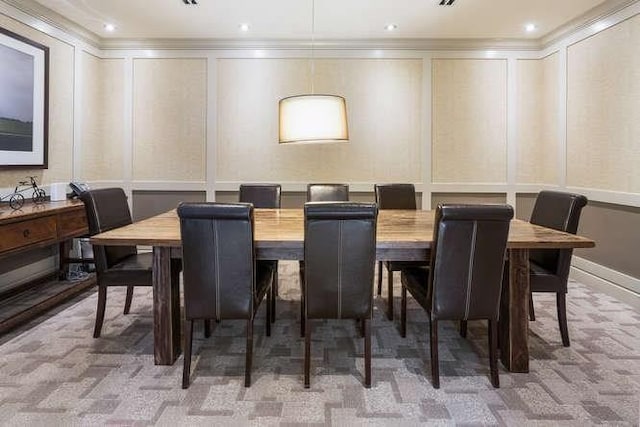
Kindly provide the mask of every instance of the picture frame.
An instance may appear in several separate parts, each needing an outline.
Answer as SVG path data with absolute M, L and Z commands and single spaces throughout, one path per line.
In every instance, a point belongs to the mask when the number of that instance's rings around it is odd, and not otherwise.
M 0 170 L 21 168 L 38 169 L 46 169 L 48 165 L 49 53 L 48 47 L 0 27 Z

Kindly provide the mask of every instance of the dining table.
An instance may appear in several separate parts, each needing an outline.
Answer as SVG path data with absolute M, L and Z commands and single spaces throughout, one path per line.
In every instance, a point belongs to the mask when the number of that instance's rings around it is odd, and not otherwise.
M 178 273 L 171 271 L 171 258 L 181 257 L 181 243 L 180 223 L 175 209 L 119 228 L 94 235 L 91 239 L 92 245 L 139 245 L 152 247 L 153 255 L 152 269 L 154 360 L 156 365 L 172 365 L 179 356 L 181 349 L 180 289 Z M 530 290 L 529 283 L 529 249 L 558 249 L 587 248 L 595 246 L 594 241 L 588 238 L 543 227 L 518 219 L 512 219 L 507 243 L 508 277 L 502 292 L 499 327 L 500 357 L 505 368 L 512 372 L 529 372 L 528 324 Z M 435 210 L 380 210 L 377 218 L 376 257 L 377 261 L 423 261 L 428 259 L 433 238 Z M 304 209 L 254 209 L 254 233 L 256 260 L 302 260 L 304 256 Z

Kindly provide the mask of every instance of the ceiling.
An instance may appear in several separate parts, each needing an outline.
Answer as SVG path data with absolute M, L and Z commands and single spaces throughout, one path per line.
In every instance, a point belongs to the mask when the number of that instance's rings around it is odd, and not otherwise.
M 439 6 L 439 0 L 315 0 L 315 40 L 420 39 L 468 39 L 517 40 L 540 39 L 567 23 L 594 13 L 596 7 L 603 8 L 608 3 L 622 3 L 618 0 L 458 0 L 451 6 Z M 61 16 L 91 32 L 101 39 L 197 39 L 248 40 L 301 40 L 311 38 L 312 0 L 196 0 L 198 5 L 186 5 L 180 0 L 35 0 L 41 5 L 54 12 L 52 16 Z M 537 31 L 529 33 L 523 29 L 526 23 L 535 23 Z M 108 33 L 104 28 L 105 23 L 113 23 L 117 29 Z M 243 22 L 250 25 L 249 31 L 243 32 L 238 28 Z M 386 24 L 397 24 L 395 31 L 385 31 Z

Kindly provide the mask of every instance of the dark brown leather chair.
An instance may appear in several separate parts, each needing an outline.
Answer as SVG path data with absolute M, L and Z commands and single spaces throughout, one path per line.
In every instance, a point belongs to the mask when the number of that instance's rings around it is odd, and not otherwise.
M 375 197 L 379 210 L 386 210 L 393 209 L 400 210 L 417 210 L 415 188 L 413 184 L 402 184 L 375 184 Z M 378 261 L 378 284 L 377 293 L 380 297 L 382 290 L 382 285 L 383 265 L 387 268 L 388 276 L 388 303 L 387 316 L 389 320 L 393 320 L 393 272 L 400 271 L 405 268 L 424 266 L 428 265 L 428 261 L 420 262 L 386 261 L 387 262 Z
M 556 293 L 557 316 L 563 344 L 567 348 L 570 344 L 566 312 L 566 303 L 567 285 L 573 249 L 531 249 L 529 258 L 530 264 L 530 287 L 532 292 L 551 292 Z M 554 191 L 543 191 L 538 194 L 530 220 L 531 223 L 573 234 L 577 231 L 582 208 L 587 205 L 587 198 L 581 195 Z M 535 321 L 535 316 L 532 295 L 530 295 L 530 319 Z
M 279 209 L 281 206 L 281 184 L 241 184 L 239 190 L 239 202 L 244 203 L 252 203 L 255 208 L 268 208 Z M 274 295 L 278 296 L 278 261 L 271 261 L 274 272 L 273 281 L 273 287 Z M 271 300 L 272 304 L 271 311 L 272 317 L 271 321 L 275 323 L 276 307 L 276 297 Z
M 177 209 L 180 220 L 183 256 L 184 306 L 185 319 L 184 326 L 184 364 L 182 388 L 188 388 L 189 384 L 192 343 L 193 321 L 197 319 L 247 319 L 245 379 L 245 387 L 250 387 L 253 341 L 253 322 L 260 303 L 267 296 L 266 336 L 270 336 L 271 315 L 272 281 L 273 271 L 271 263 L 255 263 L 253 208 L 251 204 L 197 203 L 181 203 Z
M 239 188 L 239 202 L 244 203 L 252 203 L 255 208 L 281 208 L 281 184 L 241 184 Z
M 349 188 L 348 184 L 307 184 L 307 202 L 322 202 L 345 201 L 349 201 Z
M 510 222 L 513 216 L 513 209 L 507 205 L 438 205 L 436 212 L 430 267 L 406 269 L 402 271 L 401 336 L 406 336 L 406 314 L 407 290 L 427 312 L 430 324 L 431 364 L 433 387 L 439 389 L 438 334 L 438 320 L 467 320 L 488 319 L 491 381 L 494 387 L 499 387 L 497 363 L 497 325 L 506 247 Z
M 307 184 L 307 202 L 347 202 L 349 199 L 349 188 L 348 184 Z M 302 259 L 299 263 L 299 268 L 300 284 L 302 293 L 301 306 L 301 337 L 304 337 L 305 332 L 304 325 L 304 292 L 302 292 L 304 280 L 304 262 Z
M 303 301 L 305 337 L 304 388 L 310 387 L 310 348 L 311 338 L 310 319 L 355 319 L 361 322 L 365 340 L 365 385 L 368 389 L 371 384 L 371 351 L 370 322 L 372 317 L 373 291 L 371 284 L 373 279 L 375 262 L 377 209 L 374 203 L 309 203 L 305 204 L 305 239 L 304 244 L 305 276 L 303 294 Z
M 93 245 L 94 259 L 96 268 L 98 291 L 98 299 L 96 319 L 93 336 L 96 338 L 100 337 L 105 313 L 107 293 L 107 286 L 127 286 L 127 291 L 124 309 L 124 314 L 128 314 L 131 306 L 134 286 L 152 286 L 152 253 L 138 253 L 136 246 L 111 246 Z M 121 188 L 106 188 L 86 191 L 80 194 L 80 199 L 84 202 L 90 235 L 94 235 L 133 223 L 127 201 L 127 196 Z M 172 264 L 172 280 L 179 280 L 179 260 Z

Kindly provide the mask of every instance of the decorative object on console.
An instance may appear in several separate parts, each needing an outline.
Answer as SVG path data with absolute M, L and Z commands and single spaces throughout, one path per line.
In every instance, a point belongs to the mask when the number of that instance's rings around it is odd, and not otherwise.
M 49 51 L 47 47 L 0 27 L 0 99 L 0 160 L 0 169 L 17 168 L 48 168 L 48 87 Z
M 24 197 L 21 193 L 33 188 L 32 201 L 37 204 L 43 203 L 46 199 L 46 192 L 38 187 L 34 176 L 29 176 L 29 181 L 19 181 L 14 190 L 13 193 L 6 196 L 0 197 L 0 201 L 7 199 L 11 208 L 17 210 L 23 206 L 24 202 Z M 21 189 L 19 187 L 27 187 Z

